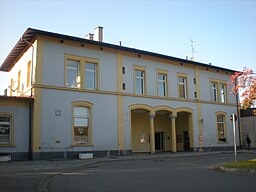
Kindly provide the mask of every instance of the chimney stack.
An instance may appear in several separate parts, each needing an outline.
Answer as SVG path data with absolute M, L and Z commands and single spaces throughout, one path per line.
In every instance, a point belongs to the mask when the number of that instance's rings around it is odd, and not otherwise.
M 89 33 L 84 37 L 89 40 L 94 40 L 94 35 L 95 34 Z
M 94 40 L 96 41 L 103 42 L 103 27 L 99 26 L 95 28 L 94 31 Z

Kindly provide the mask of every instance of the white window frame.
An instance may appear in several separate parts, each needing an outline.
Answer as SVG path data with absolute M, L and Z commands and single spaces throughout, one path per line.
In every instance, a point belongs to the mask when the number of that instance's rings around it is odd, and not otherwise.
M 218 142 L 226 142 L 227 138 L 226 137 L 226 114 L 223 112 L 216 112 L 216 118 L 217 134 Z M 221 124 L 223 128 L 222 132 L 223 132 L 221 137 L 220 135 L 222 134 L 219 134 L 220 130 L 219 131 L 219 126 L 217 125 Z M 222 121 L 218 121 L 218 116 L 222 116 Z
M 93 90 L 98 90 L 99 88 L 99 61 L 100 60 L 91 58 L 75 56 L 71 55 L 65 55 L 65 85 L 66 87 L 82 89 Z M 69 68 L 68 65 L 68 60 L 80 62 L 79 63 L 78 70 L 76 79 L 76 83 L 74 87 L 67 85 L 68 81 L 68 76 L 67 76 Z M 94 73 L 93 78 L 94 78 L 93 83 L 94 81 L 94 85 L 92 87 L 88 87 L 86 83 L 86 73 Z M 87 69 L 86 70 L 86 65 L 89 64 L 94 64 L 95 66 L 95 70 Z M 73 69 L 71 68 L 70 68 L 71 70 Z M 74 70 L 76 70 L 75 68 Z
M 216 82 L 211 81 L 211 101 L 216 102 L 218 102 L 218 83 Z
M 97 75 L 96 71 L 97 73 L 97 64 L 95 63 L 85 63 L 85 67 L 84 66 L 85 71 L 85 75 L 84 84 L 85 89 L 96 90 L 97 80 L 96 75 Z M 90 88 L 87 83 L 88 83 L 86 80 L 86 78 L 88 74 L 89 73 L 93 74 L 93 84 Z M 95 69 L 87 69 L 86 66 L 90 65 L 89 64 L 95 65 L 94 66 Z
M 137 95 L 145 95 L 146 93 L 146 81 L 145 83 L 146 75 L 146 71 L 144 67 L 136 66 L 134 68 L 134 93 Z M 137 87 L 137 80 L 139 81 L 141 86 L 141 90 L 138 90 L 139 87 Z M 142 72 L 142 76 L 137 76 L 136 72 Z
M 185 74 L 178 74 L 178 94 L 179 98 L 183 99 L 187 99 L 188 98 L 188 94 L 187 91 L 188 93 L 187 86 L 187 75 Z M 180 93 L 180 91 L 181 87 L 184 94 L 183 97 Z M 182 82 L 180 80 L 181 78 Z
M 92 108 L 93 104 L 88 102 L 73 102 L 72 105 L 73 114 L 72 117 L 72 142 L 74 146 L 91 146 L 92 144 Z M 75 140 L 79 138 L 76 138 L 75 132 L 77 131 L 81 131 L 81 134 L 83 134 L 83 129 L 86 130 L 87 128 L 87 139 L 83 141 L 83 139 L 82 137 L 80 142 L 78 142 Z M 87 114 L 83 115 L 76 115 L 75 113 L 75 109 L 77 108 L 83 108 L 87 110 Z M 76 125 L 76 120 L 81 120 L 88 123 L 88 125 L 86 126 L 80 125 Z M 78 129 L 81 128 L 81 130 Z M 75 129 L 77 128 L 78 130 Z
M 157 95 L 161 97 L 167 97 L 168 95 L 168 79 L 167 81 L 168 77 L 167 76 L 168 72 L 164 70 L 157 70 Z M 159 76 L 165 77 L 162 80 L 162 78 L 160 79 L 159 80 Z
M 225 103 L 226 101 L 226 84 L 222 83 L 220 83 L 220 102 Z M 224 85 L 224 89 L 223 87 Z

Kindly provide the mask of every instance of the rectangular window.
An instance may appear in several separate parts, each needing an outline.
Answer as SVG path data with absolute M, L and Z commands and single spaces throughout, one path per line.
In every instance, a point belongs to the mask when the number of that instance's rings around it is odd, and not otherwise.
M 31 84 L 31 62 L 30 60 L 27 64 L 27 84 L 26 82 L 28 88 Z
M 211 101 L 216 102 L 218 102 L 218 83 L 216 82 L 211 82 Z
M 12 94 L 15 88 L 14 87 L 14 83 L 13 78 L 11 78 L 10 87 L 10 96 L 12 96 Z
M 179 97 L 180 98 L 187 98 L 187 78 L 185 77 L 179 77 L 178 80 Z
M 158 96 L 162 96 L 163 97 L 167 96 L 167 75 L 165 74 L 158 73 L 158 78 L 157 76 L 158 80 Z
M 85 144 L 89 143 L 89 108 L 87 107 L 74 107 L 73 115 L 74 133 L 74 143 L 77 144 Z
M 95 90 L 96 88 L 96 64 L 92 63 L 85 63 L 85 78 L 84 80 L 85 84 L 84 88 L 85 86 L 85 89 Z
M 67 62 L 66 82 L 66 86 L 74 88 L 78 87 L 80 82 L 79 77 L 79 72 L 80 62 L 75 60 L 72 60 L 68 59 Z
M 20 93 L 21 91 L 21 71 L 19 71 L 18 74 L 18 87 L 17 92 Z
M 144 133 L 140 133 L 140 144 L 145 144 L 146 142 L 146 134 Z
M 220 102 L 225 103 L 226 101 L 226 84 L 220 83 Z
M 135 93 L 138 94 L 143 95 L 145 92 L 145 71 L 139 70 L 135 70 Z
M 98 82 L 99 84 L 98 75 L 98 70 L 99 64 L 98 60 L 90 58 L 86 58 L 74 56 L 65 56 L 66 70 L 66 75 L 65 79 L 66 81 L 65 83 L 67 87 L 78 88 L 83 89 L 94 90 L 98 89 Z
M 12 117 L 9 115 L 1 115 L 0 113 L 0 144 L 10 144 L 12 143 L 11 139 L 11 135 L 12 133 L 11 134 L 12 128 L 11 130 L 12 121 Z
M 227 101 L 227 91 L 226 82 L 222 80 L 210 79 L 211 95 L 211 101 L 213 102 L 217 102 L 226 103 Z
M 226 142 L 225 133 L 225 115 L 220 114 L 218 115 L 217 116 L 217 125 L 218 139 L 219 141 Z

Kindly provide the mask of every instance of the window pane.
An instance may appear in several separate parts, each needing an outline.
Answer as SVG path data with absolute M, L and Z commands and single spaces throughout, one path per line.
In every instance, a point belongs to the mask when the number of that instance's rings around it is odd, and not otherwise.
M 95 90 L 96 88 L 96 64 L 90 63 L 86 63 L 85 66 L 85 88 L 88 89 Z
M 2 115 L 4 116 L 0 116 L 0 143 L 11 143 L 11 118 L 10 116 Z
M 88 127 L 82 127 L 78 126 L 74 128 L 74 142 L 77 143 L 88 143 Z
M 220 92 L 220 96 L 221 102 L 226 102 L 226 85 L 224 84 L 220 84 L 221 89 Z
M 217 102 L 218 101 L 217 92 L 217 83 L 212 82 L 211 84 L 211 88 L 212 94 L 211 92 L 212 96 L 212 101 Z
M 69 60 L 67 62 L 67 80 L 66 85 L 70 87 L 77 87 L 78 83 L 77 80 L 78 82 L 79 70 L 79 61 Z
M 89 120 L 86 118 L 74 118 L 74 126 L 88 126 L 89 124 Z
M 91 70 L 95 71 L 96 67 L 96 64 L 92 63 L 86 63 L 85 68 L 85 69 L 90 70 Z
M 80 116 L 83 117 L 88 117 L 89 115 L 89 109 L 86 107 L 75 107 L 74 110 L 74 116 L 76 117 Z
M 179 77 L 179 97 L 182 98 L 186 98 L 187 97 L 186 94 L 186 78 L 182 77 Z
M 217 118 L 217 122 L 224 122 L 224 116 L 222 115 L 218 115 Z
M 136 77 L 144 77 L 144 71 L 135 70 L 137 71 L 134 73 L 136 73 Z
M 142 71 L 136 70 L 135 73 L 135 87 L 136 85 L 135 90 L 136 94 L 144 94 L 144 71 Z
M 93 72 L 87 71 L 85 75 L 85 80 L 86 86 L 85 84 L 86 89 L 90 89 L 94 90 L 96 89 L 95 82 L 95 73 Z
M 136 79 L 136 94 L 143 94 L 143 80 L 141 79 Z
M 158 74 L 158 96 L 166 96 L 166 75 L 160 74 Z
M 179 85 L 179 97 L 181 98 L 185 98 L 185 92 L 184 85 L 180 84 L 182 85 Z
M 217 124 L 218 128 L 218 138 L 221 139 L 225 138 L 224 129 L 224 124 L 223 123 L 219 123 Z

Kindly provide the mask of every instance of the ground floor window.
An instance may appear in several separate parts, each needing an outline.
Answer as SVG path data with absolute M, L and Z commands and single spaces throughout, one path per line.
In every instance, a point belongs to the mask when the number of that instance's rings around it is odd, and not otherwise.
M 3 144 L 12 144 L 13 141 L 12 140 L 13 131 L 12 130 L 12 126 L 13 116 L 9 114 L 6 114 L 0 113 L 0 145 Z
M 217 113 L 217 127 L 218 141 L 226 142 L 226 138 L 225 134 L 226 136 L 225 123 L 225 114 L 221 113 Z
M 77 102 L 73 104 L 73 144 L 77 145 L 82 144 L 90 144 L 92 143 L 91 138 L 91 104 L 89 104 L 86 102 Z

